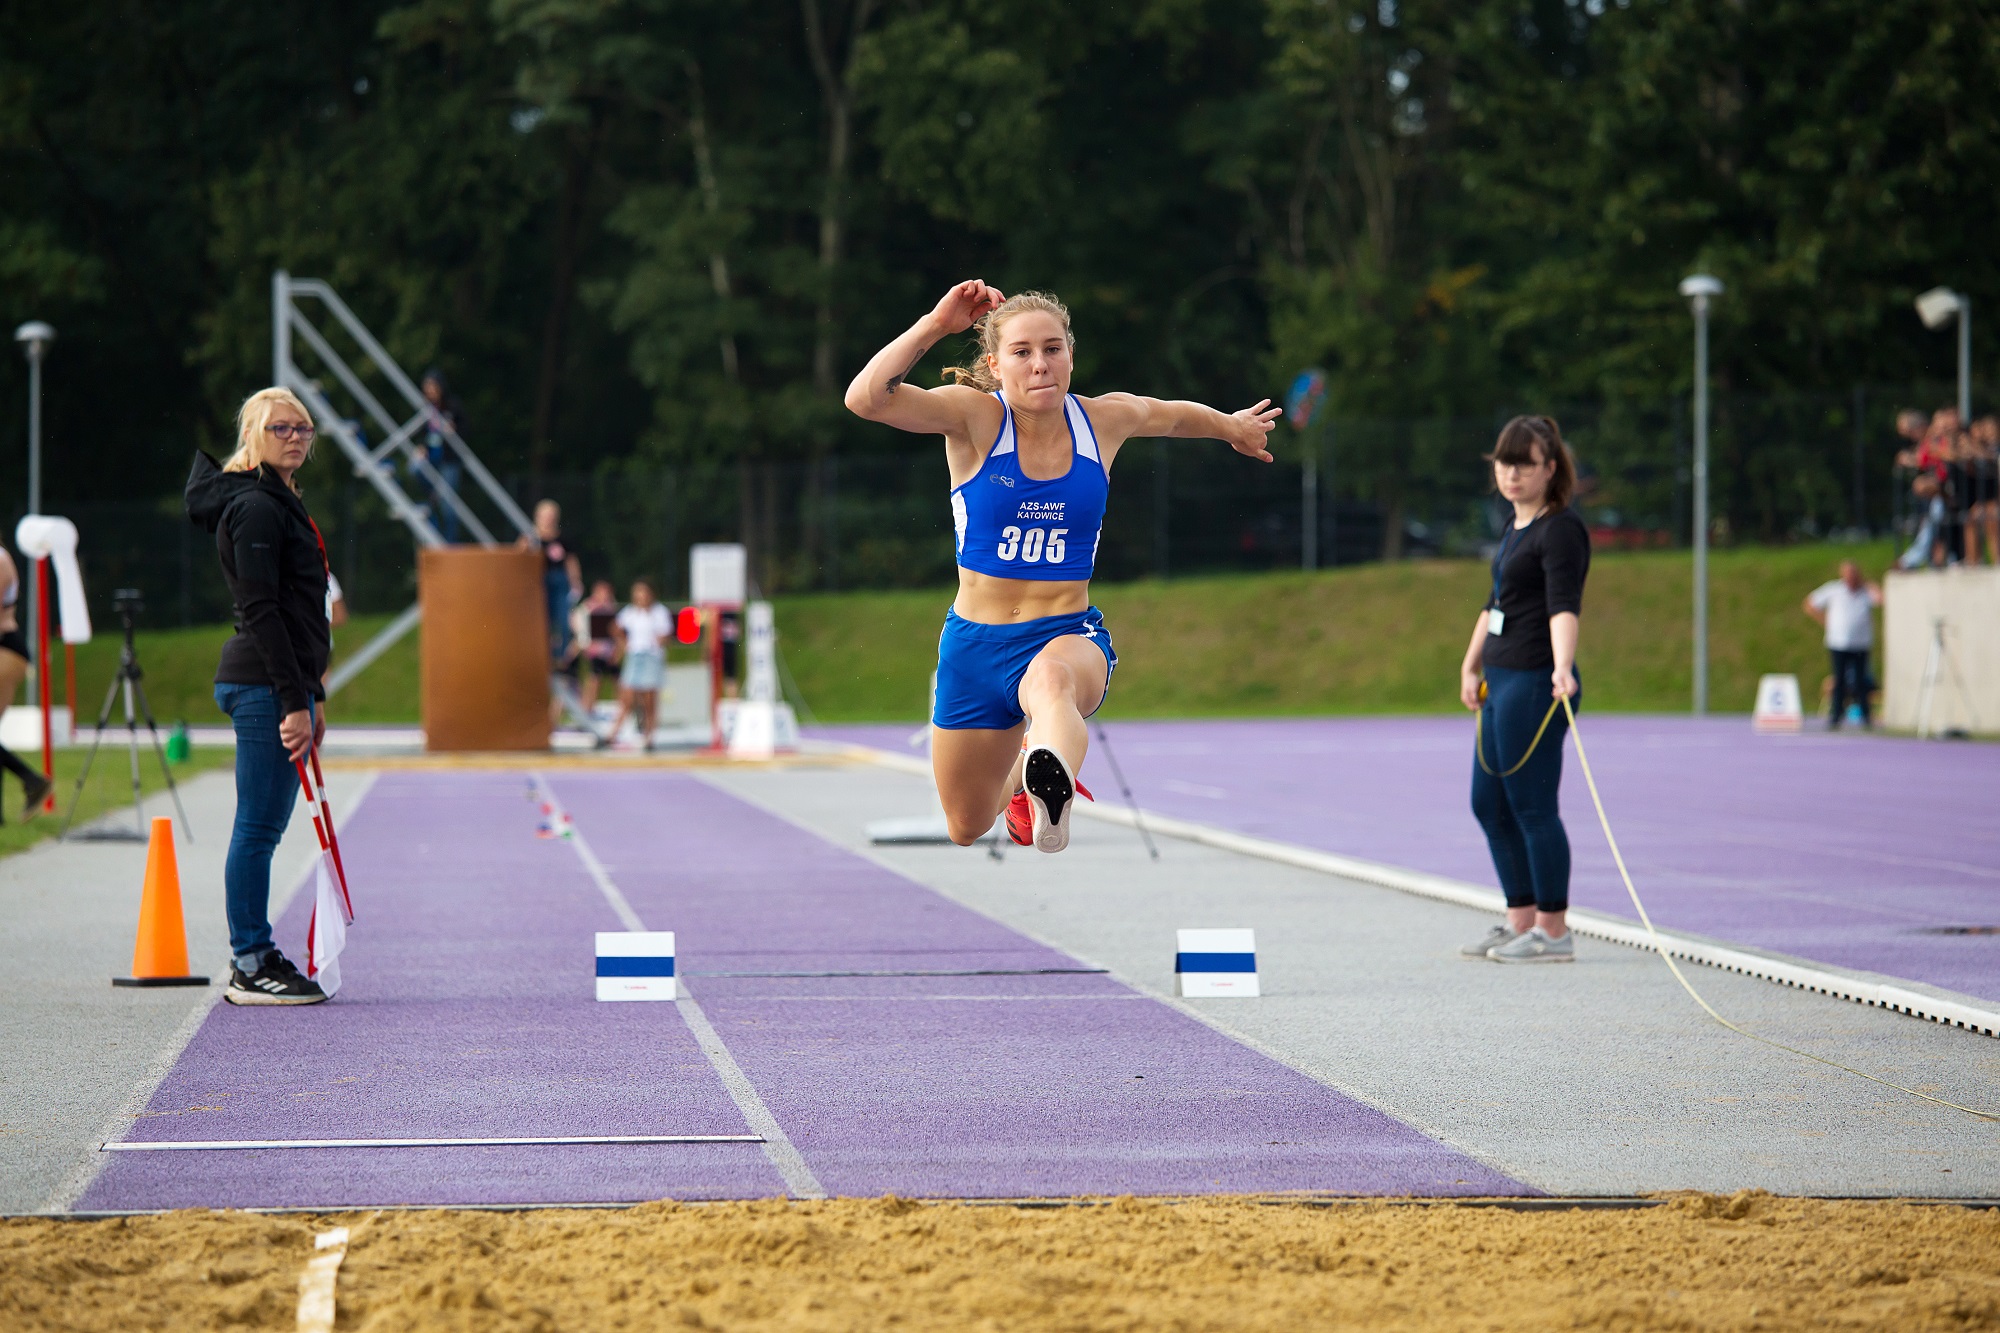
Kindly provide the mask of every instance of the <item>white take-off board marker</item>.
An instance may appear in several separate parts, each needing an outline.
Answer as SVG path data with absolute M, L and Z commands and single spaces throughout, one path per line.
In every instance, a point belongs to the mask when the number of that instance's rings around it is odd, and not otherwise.
M 596 998 L 600 1001 L 676 1000 L 674 932 L 596 932 Z
M 1260 993 L 1255 958 L 1254 929 L 1182 929 L 1177 931 L 1176 994 L 1183 997 L 1257 997 Z
M 1802 704 L 1800 686 L 1797 676 L 1790 674 L 1765 674 L 1759 682 L 1756 706 L 1753 712 L 1753 729 L 1760 732 L 1796 732 L 1802 729 Z

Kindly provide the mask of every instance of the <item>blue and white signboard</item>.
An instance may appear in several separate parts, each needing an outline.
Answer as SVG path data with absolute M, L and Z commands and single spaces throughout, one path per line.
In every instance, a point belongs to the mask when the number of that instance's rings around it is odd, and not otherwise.
M 596 998 L 600 1001 L 676 1000 L 675 936 L 670 932 L 596 932 Z
M 1176 995 L 1191 998 L 1218 997 L 1257 997 L 1260 993 L 1255 958 L 1254 929 L 1182 929 L 1177 931 Z

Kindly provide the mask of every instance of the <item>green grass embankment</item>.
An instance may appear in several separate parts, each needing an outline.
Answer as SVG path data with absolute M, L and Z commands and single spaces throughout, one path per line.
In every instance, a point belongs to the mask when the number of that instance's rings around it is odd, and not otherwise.
M 1488 571 L 1481 561 L 1438 560 L 1355 566 L 1332 571 L 1234 575 L 1099 585 L 1094 591 L 1122 655 L 1111 708 L 1121 717 L 1441 712 L 1456 708 L 1456 668 L 1487 590 Z M 804 595 L 778 599 L 776 612 L 785 662 L 814 713 L 824 722 L 919 718 L 949 589 Z M 1810 706 L 1826 669 L 1819 630 L 1799 609 L 1799 601 L 1850 555 L 1877 576 L 1893 557 L 1887 542 L 1857 547 L 1819 545 L 1716 551 L 1711 562 L 1711 698 L 1717 711 L 1749 711 L 1759 674 L 1798 673 Z M 1677 551 L 1597 554 L 1587 590 L 1580 661 L 1593 710 L 1682 712 L 1691 696 L 1691 557 Z M 148 692 L 160 722 L 222 723 L 210 682 L 226 626 L 141 634 L 137 642 Z M 418 629 L 407 636 L 334 699 L 329 716 L 336 722 L 410 722 L 418 716 Z M 118 658 L 118 638 L 109 633 L 78 652 L 80 722 L 93 722 Z M 355 652 L 390 618 L 361 615 L 337 632 L 340 651 Z
M 1441 560 L 1350 567 L 1332 571 L 1238 575 L 1100 585 L 1093 590 L 1121 654 L 1111 707 L 1121 717 L 1443 712 L 1456 709 L 1457 668 L 1487 591 L 1488 567 L 1479 561 Z M 951 593 L 934 591 L 837 594 L 780 598 L 776 609 L 782 649 L 804 697 L 825 722 L 921 717 L 940 622 Z M 1798 609 L 1802 598 L 1851 556 L 1877 576 L 1893 556 L 1888 543 L 1856 547 L 1806 546 L 1719 551 L 1711 557 L 1711 700 L 1716 711 L 1750 711 L 1759 674 L 1798 673 L 1810 706 L 1827 668 L 1818 627 Z M 1580 664 L 1592 708 L 1615 711 L 1683 711 L 1690 706 L 1692 673 L 1691 556 L 1675 552 L 1599 553 L 1593 562 L 1582 622 Z
M 214 703 L 212 682 L 221 647 L 233 631 L 226 625 L 138 633 L 135 639 L 144 690 L 163 729 L 182 719 L 192 725 L 224 725 L 227 720 Z M 336 696 L 328 717 L 339 722 L 408 722 L 418 717 L 418 630 L 408 634 Z M 76 650 L 78 726 L 93 726 L 118 664 L 122 640 L 115 624 L 97 627 L 97 637 Z M 364 645 L 393 619 L 391 615 L 356 616 L 336 631 L 335 663 Z M 63 690 L 61 647 L 53 647 L 55 700 L 61 701 Z M 113 702 L 113 721 L 122 727 L 122 702 Z

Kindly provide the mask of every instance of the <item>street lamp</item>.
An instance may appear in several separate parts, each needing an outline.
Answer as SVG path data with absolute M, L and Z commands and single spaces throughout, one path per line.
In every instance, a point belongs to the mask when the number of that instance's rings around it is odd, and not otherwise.
M 1958 409 L 1961 426 L 1969 424 L 1971 418 L 1970 355 L 1971 347 L 1970 320 L 1971 301 L 1968 295 L 1940 286 L 1919 294 L 1914 303 L 1922 321 L 1929 330 L 1941 329 L 1955 314 L 1958 318 L 1959 332 L 1958 359 Z
M 1709 526 L 1708 509 L 1708 316 L 1710 300 L 1725 291 L 1722 282 L 1708 274 L 1696 274 L 1681 281 L 1678 292 L 1690 300 L 1695 319 L 1693 528 L 1693 614 L 1694 618 L 1693 713 L 1698 716 L 1708 713 L 1708 580 L 1707 565 Z
M 40 513 L 41 409 L 41 368 L 48 346 L 56 337 L 53 327 L 42 321 L 29 321 L 15 330 L 15 342 L 22 344 L 30 369 L 29 430 L 29 479 L 28 512 L 32 516 Z

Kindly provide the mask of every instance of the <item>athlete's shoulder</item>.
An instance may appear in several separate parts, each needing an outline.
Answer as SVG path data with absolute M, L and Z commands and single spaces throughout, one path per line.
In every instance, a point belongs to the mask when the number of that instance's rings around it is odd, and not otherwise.
M 948 383 L 928 391 L 958 414 L 978 435 L 980 427 L 997 430 L 1004 414 L 1003 402 L 998 394 L 955 383 Z
M 1145 415 L 1145 402 L 1140 396 L 1121 391 L 1114 391 L 1094 396 L 1070 394 L 1095 427 L 1112 434 L 1123 435 Z

